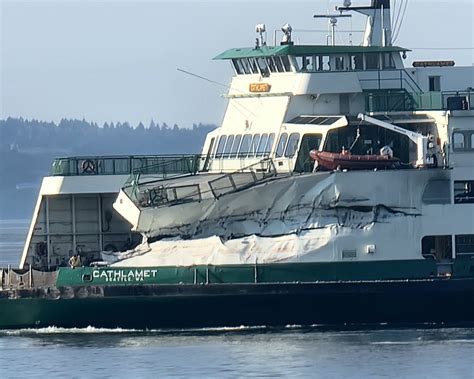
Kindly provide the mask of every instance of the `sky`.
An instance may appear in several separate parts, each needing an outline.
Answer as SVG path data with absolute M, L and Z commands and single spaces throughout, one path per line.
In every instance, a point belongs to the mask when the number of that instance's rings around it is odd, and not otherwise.
M 228 48 L 254 46 L 256 23 L 266 23 L 268 43 L 273 41 L 273 31 L 288 22 L 293 26 L 296 43 L 325 44 L 326 33 L 310 31 L 327 29 L 326 21 L 313 19 L 315 13 L 326 13 L 343 0 L 284 1 L 278 0 L 231 1 L 227 0 L 189 1 L 70 1 L 44 1 L 0 0 L 0 118 L 19 117 L 57 122 L 63 118 L 85 119 L 96 123 L 127 121 L 134 125 L 141 121 L 147 126 L 152 119 L 156 122 L 190 128 L 194 122 L 221 124 L 226 105 L 225 87 L 182 73 L 179 68 L 226 85 L 230 83 L 232 72 L 229 62 L 211 59 Z M 396 45 L 414 49 L 405 61 L 408 66 L 415 60 L 454 59 L 458 66 L 473 65 L 474 58 L 474 0 L 409 0 Z M 359 15 L 349 19 L 341 19 L 338 28 L 342 30 L 353 30 L 353 44 L 360 44 L 365 18 Z M 338 43 L 348 43 L 350 39 L 339 32 Z M 352 0 L 353 5 L 368 4 L 371 0 Z M 396 3 L 396 10 L 403 0 L 391 0 Z

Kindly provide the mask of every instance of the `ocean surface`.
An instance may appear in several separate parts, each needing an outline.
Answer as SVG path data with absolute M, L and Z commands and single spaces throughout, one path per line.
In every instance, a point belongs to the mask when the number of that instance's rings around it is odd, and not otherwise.
M 59 378 L 259 378 L 431 378 L 474 378 L 474 328 L 451 328 L 430 325 L 409 329 L 394 329 L 383 325 L 376 329 L 354 330 L 348 329 L 340 330 L 289 325 L 283 328 L 249 327 L 188 330 L 148 330 L 98 329 L 94 328 L 76 329 L 47 328 L 6 331 L 0 329 L 0 378 L 26 378 L 30 377 Z M 28 220 L 5 220 L 0 222 L 0 266 L 17 265 L 28 227 Z

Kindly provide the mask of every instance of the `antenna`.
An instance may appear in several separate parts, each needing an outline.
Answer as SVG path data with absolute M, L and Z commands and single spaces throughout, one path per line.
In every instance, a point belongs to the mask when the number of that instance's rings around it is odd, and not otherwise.
M 331 29 L 331 35 L 332 45 L 335 46 L 336 44 L 336 25 L 338 21 L 338 18 L 349 18 L 353 17 L 351 15 L 343 14 L 329 14 L 325 15 L 315 15 L 312 17 L 317 18 L 324 18 L 328 19 Z

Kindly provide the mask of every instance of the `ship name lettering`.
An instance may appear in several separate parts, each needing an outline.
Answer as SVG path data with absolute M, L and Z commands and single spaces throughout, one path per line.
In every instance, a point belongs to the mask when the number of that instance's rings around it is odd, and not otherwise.
M 142 282 L 146 279 L 151 278 L 156 278 L 158 270 L 154 269 L 132 269 L 128 271 L 126 270 L 93 270 L 92 275 L 94 279 L 102 279 L 106 282 Z

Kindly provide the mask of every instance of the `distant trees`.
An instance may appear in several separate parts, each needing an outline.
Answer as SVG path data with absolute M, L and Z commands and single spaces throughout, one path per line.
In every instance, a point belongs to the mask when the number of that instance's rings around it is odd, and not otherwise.
M 128 122 L 104 123 L 103 127 L 99 127 L 97 123 L 80 120 L 62 119 L 58 124 L 35 120 L 25 120 L 21 118 L 9 118 L 0 121 L 0 152 L 8 152 L 15 149 L 19 152 L 29 153 L 49 151 L 53 154 L 68 155 L 92 155 L 141 154 L 199 153 L 206 134 L 217 126 L 205 124 L 193 124 L 192 129 L 180 128 L 175 124 L 171 129 L 165 122 L 161 126 L 152 120 L 146 128 L 141 121 L 135 129 Z
M 0 121 L 0 219 L 23 217 L 30 217 L 42 178 L 50 173 L 52 160 L 56 157 L 87 155 L 137 155 L 146 154 L 199 153 L 207 133 L 216 127 L 215 125 L 201 124 L 193 124 L 192 129 L 180 128 L 175 124 L 171 129 L 165 122 L 161 126 L 152 120 L 147 128 L 140 122 L 135 129 L 128 122 L 106 123 L 100 128 L 97 123 L 80 120 L 62 119 L 58 124 L 35 120 L 26 120 L 22 118 L 9 118 Z

